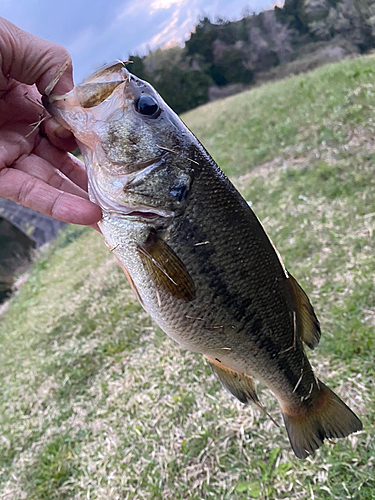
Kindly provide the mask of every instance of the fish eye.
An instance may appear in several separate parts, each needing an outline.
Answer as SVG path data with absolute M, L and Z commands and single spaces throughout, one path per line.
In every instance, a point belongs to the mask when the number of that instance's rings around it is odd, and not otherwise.
M 160 110 L 159 106 L 157 102 L 151 95 L 145 94 L 141 94 L 141 96 L 137 99 L 135 103 L 135 107 L 136 111 L 143 115 L 156 118 L 159 114 L 158 111 Z

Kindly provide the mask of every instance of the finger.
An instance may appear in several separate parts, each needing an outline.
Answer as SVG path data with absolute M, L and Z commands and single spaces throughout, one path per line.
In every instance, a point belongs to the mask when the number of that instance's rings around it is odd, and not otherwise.
M 42 39 L 22 30 L 7 20 L 0 18 L 0 44 L 1 66 L 4 76 L 9 76 L 21 82 L 31 85 L 35 83 L 42 95 L 45 89 L 55 76 L 57 72 L 70 57 L 66 49 L 59 45 Z M 68 92 L 73 88 L 72 69 L 72 65 L 70 64 L 55 87 L 54 92 L 62 94 Z
M 93 228 L 93 229 L 101 234 L 102 234 L 100 229 L 97 223 L 94 224 L 90 226 Z
M 78 148 L 77 144 L 73 135 L 72 132 L 63 127 L 53 118 L 49 117 L 43 122 L 41 126 L 43 133 L 47 136 L 51 143 L 59 149 L 66 151 L 72 151 Z
M 35 137 L 37 134 L 35 129 L 34 132 L 28 123 L 18 122 L 20 123 L 12 123 L 5 127 L 0 128 L 1 141 L 0 142 L 0 169 L 11 166 L 15 158 L 17 158 L 24 154 L 30 154 L 33 148 Z
M 101 211 L 99 207 L 89 201 L 69 193 L 64 192 L 50 186 L 42 181 L 19 170 L 5 168 L 0 171 L 0 196 L 10 199 L 22 205 L 64 222 L 85 225 L 92 225 L 99 221 L 101 217 Z
M 53 146 L 46 138 L 42 138 L 38 145 L 36 147 L 33 152 L 59 170 L 68 178 L 78 186 L 87 192 L 87 174 L 83 163 L 73 155 L 69 153 L 63 152 Z
M 61 171 L 54 167 L 47 161 L 32 153 L 31 155 L 22 157 L 15 162 L 12 166 L 12 168 L 19 170 L 28 174 L 61 191 L 65 191 L 85 199 L 88 199 L 88 193 L 65 176 Z

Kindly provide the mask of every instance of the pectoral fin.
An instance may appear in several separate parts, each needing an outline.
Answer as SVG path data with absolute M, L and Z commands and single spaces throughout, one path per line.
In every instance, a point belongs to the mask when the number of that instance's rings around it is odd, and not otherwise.
M 193 281 L 185 266 L 170 246 L 161 239 L 155 233 L 151 233 L 146 242 L 142 245 L 138 245 L 137 249 L 140 255 L 142 262 L 148 271 L 154 282 L 157 288 L 166 292 L 178 299 L 189 302 L 196 298 L 195 286 Z
M 313 308 L 306 294 L 296 280 L 289 274 L 288 282 L 290 283 L 292 291 L 296 301 L 297 307 L 297 313 L 301 320 L 301 340 L 313 350 L 318 344 L 321 336 L 320 325 Z

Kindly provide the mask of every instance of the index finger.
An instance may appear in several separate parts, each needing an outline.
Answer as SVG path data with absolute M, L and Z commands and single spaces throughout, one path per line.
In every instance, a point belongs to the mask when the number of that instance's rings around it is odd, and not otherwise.
M 101 209 L 93 203 L 83 198 L 60 190 L 48 185 L 43 181 L 24 172 L 19 170 L 8 168 L 3 168 L 0 172 L 0 196 L 4 197 L 56 219 L 64 222 L 83 225 L 93 225 L 101 219 Z
M 35 83 L 40 93 L 44 94 L 46 88 L 54 78 L 59 69 L 70 59 L 70 55 L 65 48 L 55 43 L 45 40 L 20 29 L 12 23 L 0 17 L 0 47 L 1 67 L 4 77 L 9 76 L 17 81 L 31 85 Z M 62 94 L 68 92 L 73 88 L 72 69 L 71 60 L 56 86 L 54 92 Z
M 86 170 L 82 161 L 81 161 L 72 154 L 61 151 L 56 148 L 46 139 L 42 138 L 40 142 L 34 150 L 35 155 L 36 154 L 58 169 L 67 177 L 81 188 L 87 191 L 87 183 L 88 185 Z

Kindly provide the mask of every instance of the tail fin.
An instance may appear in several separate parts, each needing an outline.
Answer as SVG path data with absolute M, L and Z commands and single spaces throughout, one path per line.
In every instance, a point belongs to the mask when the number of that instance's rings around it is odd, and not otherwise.
M 354 432 L 362 430 L 362 424 L 358 417 L 349 408 L 337 395 L 321 382 L 319 380 L 320 390 L 312 406 L 305 412 L 292 415 L 285 411 L 283 413 L 284 420 L 291 446 L 295 454 L 299 458 L 305 458 L 312 453 L 322 445 L 325 438 L 338 438 L 345 437 Z

